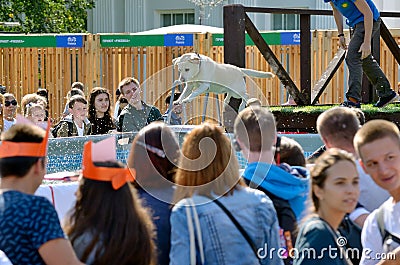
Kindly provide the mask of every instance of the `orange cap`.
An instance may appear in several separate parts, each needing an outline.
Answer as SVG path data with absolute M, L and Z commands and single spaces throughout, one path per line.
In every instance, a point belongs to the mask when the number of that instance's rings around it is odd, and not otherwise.
M 82 165 L 83 169 L 82 171 L 83 177 L 93 180 L 102 181 L 111 181 L 114 189 L 116 190 L 123 186 L 125 183 L 134 181 L 136 172 L 134 169 L 124 168 L 101 167 L 97 167 L 93 164 L 92 157 L 92 147 L 93 141 L 87 141 L 84 146 Z
M 48 137 L 50 129 L 50 121 L 48 121 L 47 126 L 46 133 L 41 143 L 21 142 L 2 141 L 0 147 L 0 158 L 21 157 L 44 157 L 47 155 L 47 151 Z

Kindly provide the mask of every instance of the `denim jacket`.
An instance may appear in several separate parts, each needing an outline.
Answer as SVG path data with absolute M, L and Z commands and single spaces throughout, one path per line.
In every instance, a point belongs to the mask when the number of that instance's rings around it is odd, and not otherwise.
M 209 199 L 202 196 L 194 195 L 192 198 L 195 205 L 200 223 L 205 261 L 204 264 L 216 264 L 220 265 L 227 264 L 259 264 L 256 256 L 248 243 L 240 232 L 221 208 Z M 271 257 L 266 255 L 272 248 L 279 249 L 278 225 L 277 216 L 271 200 L 263 193 L 257 190 L 242 187 L 234 191 L 233 195 L 224 196 L 218 199 L 231 213 L 246 231 L 249 235 L 262 257 L 261 264 L 283 264 L 281 259 L 278 258 L 276 250 Z M 186 212 L 186 207 L 190 207 L 187 199 L 183 199 L 173 207 L 171 215 L 171 241 L 170 264 L 190 264 L 190 246 L 188 226 Z M 196 250 L 198 254 L 197 246 Z

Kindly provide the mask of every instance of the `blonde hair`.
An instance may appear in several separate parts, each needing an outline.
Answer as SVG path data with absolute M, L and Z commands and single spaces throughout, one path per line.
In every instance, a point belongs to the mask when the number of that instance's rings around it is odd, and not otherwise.
M 25 117 L 31 116 L 34 109 L 39 109 L 43 111 L 44 113 L 45 109 L 43 105 L 38 103 L 28 103 L 25 108 L 26 108 L 25 115 Z
M 33 94 L 28 94 L 24 95 L 21 101 L 21 110 L 22 114 L 26 116 L 27 109 L 27 105 L 32 103 L 43 103 L 41 104 L 45 107 L 47 106 L 47 102 L 46 98 L 35 93 L 31 93 Z
M 195 192 L 200 195 L 209 196 L 212 192 L 218 196 L 232 194 L 240 186 L 246 186 L 239 176 L 239 165 L 230 141 L 228 137 L 224 135 L 221 128 L 209 123 L 205 123 L 193 129 L 186 137 L 182 147 L 182 151 L 177 172 L 175 177 L 175 181 L 177 188 L 175 192 L 174 201 L 177 202 L 184 198 L 191 197 Z
M 360 151 L 361 147 L 365 145 L 380 139 L 387 137 L 393 139 L 400 148 L 400 141 L 399 130 L 397 126 L 393 123 L 389 121 L 378 119 L 369 121 L 362 126 L 356 134 L 354 138 L 354 147 L 356 151 L 358 156 L 363 159 L 362 155 Z

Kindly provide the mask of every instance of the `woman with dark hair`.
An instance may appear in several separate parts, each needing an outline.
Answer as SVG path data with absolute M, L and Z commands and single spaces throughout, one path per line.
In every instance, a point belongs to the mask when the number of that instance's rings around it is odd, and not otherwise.
M 248 188 L 240 177 L 238 162 L 231 143 L 229 139 L 219 127 L 207 123 L 193 129 L 186 137 L 184 141 L 175 180 L 177 186 L 174 197 L 177 204 L 173 207 L 171 215 L 171 249 L 170 254 L 171 264 L 193 264 L 201 260 L 201 264 L 283 264 L 277 254 L 269 253 L 262 258 L 262 255 L 272 248 L 278 249 L 278 219 L 271 200 L 262 192 L 257 190 Z
M 107 134 L 111 130 L 115 129 L 114 121 L 113 121 L 110 110 L 110 95 L 107 89 L 100 87 L 96 87 L 91 90 L 89 97 L 89 111 L 88 118 L 92 126 L 92 134 L 94 135 L 103 134 Z
M 346 214 L 352 212 L 357 204 L 359 193 L 359 178 L 357 169 L 353 155 L 343 150 L 334 148 L 330 148 L 321 155 L 316 161 L 314 166 L 311 171 L 311 181 L 312 189 L 311 193 L 312 207 L 310 215 L 306 217 L 304 222 L 301 226 L 295 246 L 298 252 L 298 256 L 293 263 L 297 265 L 315 264 L 318 256 L 318 263 L 329 265 L 345 265 L 352 264 L 347 254 L 350 253 L 355 254 L 352 251 L 348 252 L 345 248 L 347 239 L 340 235 L 338 231 L 339 226 Z M 310 249 L 314 255 L 310 255 Z
M 169 264 L 170 238 L 170 216 L 171 204 L 173 193 L 173 178 L 179 156 L 179 146 L 174 132 L 162 122 L 153 122 L 139 131 L 133 142 L 132 147 L 127 163 L 129 168 L 135 168 L 137 173 L 135 181 L 139 195 L 143 200 L 144 205 L 152 209 L 153 221 L 156 226 L 157 233 L 158 265 Z
M 78 189 L 76 203 L 66 224 L 64 230 L 68 236 L 79 259 L 87 264 L 140 264 L 144 265 L 155 264 L 155 249 L 153 239 L 153 225 L 148 213 L 141 203 L 134 188 L 129 182 L 133 181 L 134 170 L 125 168 L 118 161 L 102 162 L 92 162 L 92 141 L 85 143 L 83 157 L 83 170 Z

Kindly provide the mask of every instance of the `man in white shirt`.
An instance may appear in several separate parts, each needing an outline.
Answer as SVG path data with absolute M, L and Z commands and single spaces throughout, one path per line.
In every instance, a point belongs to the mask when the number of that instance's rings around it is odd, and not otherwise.
M 361 164 L 365 171 L 369 174 L 376 184 L 389 192 L 391 196 L 380 208 L 369 215 L 364 225 L 361 238 L 364 249 L 362 258 L 360 264 L 365 265 L 375 264 L 390 251 L 394 251 L 400 244 L 400 133 L 398 128 L 394 123 L 384 120 L 371 120 L 364 125 L 356 134 L 354 138 L 354 147 L 361 160 Z

